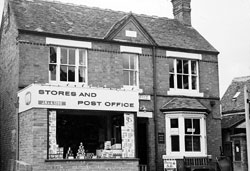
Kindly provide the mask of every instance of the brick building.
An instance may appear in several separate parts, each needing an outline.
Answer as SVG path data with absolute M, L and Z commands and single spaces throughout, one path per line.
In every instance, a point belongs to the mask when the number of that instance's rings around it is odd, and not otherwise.
M 135 14 L 40 0 L 6 0 L 1 27 L 1 47 L 0 51 L 1 81 L 1 102 L 1 170 L 10 170 L 15 167 L 19 169 L 48 170 L 101 170 L 105 169 L 114 170 L 136 170 L 146 168 L 151 171 L 164 170 L 163 156 L 176 160 L 178 170 L 184 170 L 183 157 L 204 157 L 211 156 L 211 162 L 220 155 L 221 137 L 221 126 L 219 102 L 218 58 L 218 51 L 207 42 L 191 25 L 190 0 L 172 0 L 173 6 L 174 19 Z
M 247 170 L 248 165 L 247 162 L 247 158 L 246 129 L 245 112 L 244 89 L 245 84 L 248 90 L 250 89 L 250 76 L 246 76 L 244 77 L 238 77 L 233 79 L 231 83 L 228 87 L 221 100 L 222 112 L 222 143 L 224 155 L 231 159 L 234 170 Z M 250 93 L 247 94 L 250 96 Z

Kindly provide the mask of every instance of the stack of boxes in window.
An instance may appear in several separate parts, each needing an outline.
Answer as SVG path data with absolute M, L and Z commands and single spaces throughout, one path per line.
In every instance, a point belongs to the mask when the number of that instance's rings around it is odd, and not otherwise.
M 56 111 L 50 111 L 49 116 L 49 158 L 52 159 L 63 159 L 63 148 L 59 148 L 56 140 Z
M 133 114 L 129 114 L 125 113 L 124 116 L 124 126 L 121 127 L 122 135 L 122 157 L 124 158 L 131 157 L 135 157 L 135 152 L 134 141 L 135 143 L 134 136 L 134 116 Z

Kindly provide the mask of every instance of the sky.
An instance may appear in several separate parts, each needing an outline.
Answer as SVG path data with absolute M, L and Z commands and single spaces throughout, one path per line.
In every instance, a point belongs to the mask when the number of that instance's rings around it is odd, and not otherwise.
M 218 55 L 219 67 L 220 95 L 222 97 L 227 88 L 235 77 L 250 76 L 250 0 L 191 0 L 191 14 L 192 26 L 211 44 L 221 53 Z M 77 4 L 81 4 L 89 6 L 110 9 L 120 11 L 131 12 L 139 14 L 143 14 L 169 18 L 173 18 L 171 0 L 56 0 L 59 1 Z M 0 0 L 0 16 L 2 12 L 4 0 Z

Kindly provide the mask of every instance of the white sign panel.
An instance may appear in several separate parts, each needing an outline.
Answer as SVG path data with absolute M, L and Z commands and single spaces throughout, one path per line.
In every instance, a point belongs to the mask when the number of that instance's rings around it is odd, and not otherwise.
M 65 109 L 90 110 L 97 110 L 120 111 L 124 111 L 137 112 L 139 108 L 139 98 L 138 91 L 124 90 L 113 90 L 105 88 L 86 88 L 72 87 L 54 86 L 33 84 L 28 87 L 18 92 L 19 102 L 19 113 L 29 109 L 34 108 L 42 108 Z

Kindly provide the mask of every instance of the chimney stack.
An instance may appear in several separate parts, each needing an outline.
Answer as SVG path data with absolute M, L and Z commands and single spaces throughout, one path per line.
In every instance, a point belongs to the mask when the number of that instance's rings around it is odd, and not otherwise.
M 190 9 L 191 0 L 172 0 L 173 10 L 174 18 L 176 19 L 185 25 L 190 26 L 191 26 L 191 7 Z

